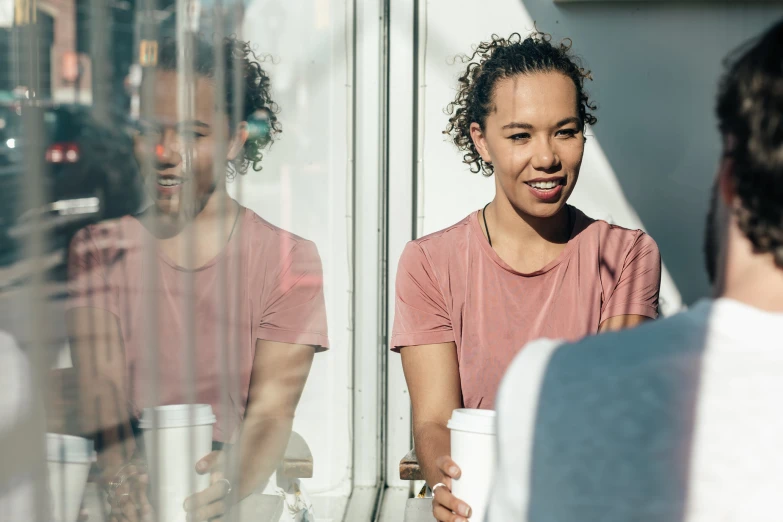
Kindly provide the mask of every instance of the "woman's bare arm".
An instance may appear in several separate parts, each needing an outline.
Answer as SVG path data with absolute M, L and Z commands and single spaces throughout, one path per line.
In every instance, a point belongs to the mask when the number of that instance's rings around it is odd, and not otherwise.
M 450 455 L 450 435 L 447 424 L 453 410 L 462 407 L 461 388 L 455 342 L 439 344 L 403 347 L 401 351 L 403 368 L 412 403 L 413 413 L 413 427 L 416 452 L 420 466 L 430 488 L 440 482 L 445 482 L 444 477 L 436 464 L 436 459 L 445 455 Z
M 68 311 L 67 321 L 71 342 L 71 352 L 74 365 L 78 377 L 80 417 L 83 432 L 100 443 L 98 447 L 99 464 L 105 471 L 105 475 L 110 477 L 132 457 L 136 448 L 130 422 L 126 389 L 126 366 L 117 318 L 107 310 L 88 307 L 81 307 Z
M 619 316 L 611 317 L 602 322 L 599 328 L 599 332 L 617 331 L 628 328 L 632 328 L 652 319 L 648 317 L 639 315 L 621 315 Z
M 254 491 L 257 486 L 269 479 L 283 457 L 292 430 L 294 415 L 310 371 L 315 351 L 313 346 L 290 344 L 257 339 L 246 413 L 242 425 L 237 455 L 228 457 L 237 459 L 239 476 L 238 498 L 242 499 Z

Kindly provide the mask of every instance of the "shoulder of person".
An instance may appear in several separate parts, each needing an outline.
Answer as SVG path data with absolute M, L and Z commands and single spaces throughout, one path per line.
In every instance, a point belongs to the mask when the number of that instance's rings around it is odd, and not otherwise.
M 578 215 L 577 226 L 582 227 L 578 234 L 585 234 L 585 239 L 598 243 L 603 252 L 608 248 L 612 251 L 628 251 L 635 246 L 640 249 L 658 252 L 658 245 L 651 236 L 641 229 L 631 229 L 599 219 L 590 218 L 578 209 L 575 209 Z
M 637 371 L 645 366 L 666 367 L 663 362 L 702 351 L 709 322 L 711 304 L 706 301 L 691 309 L 667 318 L 647 322 L 633 328 L 589 336 L 573 343 L 561 344 L 549 349 L 547 360 L 547 368 L 555 379 L 562 379 L 573 383 L 577 381 L 597 382 L 611 376 L 616 376 L 628 371 Z M 545 344 L 539 351 L 548 350 Z
M 71 240 L 69 247 L 70 255 L 82 256 L 90 252 L 98 254 L 104 263 L 108 263 L 116 259 L 119 253 L 141 247 L 143 242 L 141 234 L 144 226 L 133 216 L 127 215 L 122 217 L 103 221 L 85 226 L 76 233 Z
M 425 255 L 429 258 L 434 258 L 449 257 L 453 252 L 463 251 L 471 231 L 470 220 L 474 218 L 475 211 L 457 223 L 446 228 L 426 235 L 411 241 L 406 246 L 403 256 Z
M 248 208 L 244 211 L 248 213 L 245 223 L 248 228 L 243 234 L 248 242 L 251 250 L 250 255 L 257 254 L 266 262 L 271 262 L 282 266 L 292 263 L 298 267 L 296 271 L 316 268 L 320 271 L 321 261 L 316 244 L 312 241 L 285 230 L 269 222 Z

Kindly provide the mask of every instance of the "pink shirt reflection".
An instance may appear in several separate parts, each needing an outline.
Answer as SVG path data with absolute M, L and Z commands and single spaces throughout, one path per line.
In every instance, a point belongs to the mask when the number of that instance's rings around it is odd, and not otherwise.
M 73 240 L 69 256 L 70 308 L 86 306 L 106 309 L 118 318 L 125 352 L 130 413 L 138 418 L 144 406 L 187 403 L 189 385 L 196 402 L 211 404 L 217 418 L 212 439 L 222 442 L 232 441 L 245 414 L 256 339 L 295 344 L 314 345 L 319 352 L 328 348 L 327 329 L 321 262 L 315 245 L 268 223 L 249 209 L 245 209 L 227 247 L 208 263 L 192 271 L 193 293 L 185 302 L 188 272 L 159 251 L 151 267 L 144 249 L 150 235 L 137 219 L 127 216 L 115 221 L 94 225 L 81 230 Z M 149 302 L 143 288 L 154 270 L 155 275 L 158 339 L 157 351 L 147 345 L 149 329 L 154 327 L 145 317 Z M 188 307 L 195 312 L 192 323 L 188 325 Z M 194 350 L 188 358 L 188 339 L 192 340 Z M 188 377 L 188 359 L 194 371 L 192 379 Z M 187 335 L 187 326 L 194 327 L 193 337 Z

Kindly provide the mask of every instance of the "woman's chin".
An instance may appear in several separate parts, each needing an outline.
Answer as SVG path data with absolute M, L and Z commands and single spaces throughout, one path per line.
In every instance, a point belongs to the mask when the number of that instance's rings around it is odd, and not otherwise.
M 520 204 L 512 203 L 519 214 L 528 216 L 539 219 L 548 219 L 558 214 L 566 205 L 566 199 L 561 199 L 555 202 L 530 202 L 526 201 Z

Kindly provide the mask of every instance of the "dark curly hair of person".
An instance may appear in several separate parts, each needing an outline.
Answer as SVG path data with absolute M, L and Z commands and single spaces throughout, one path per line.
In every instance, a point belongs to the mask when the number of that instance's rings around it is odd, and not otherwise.
M 232 132 L 240 122 L 247 121 L 255 112 L 264 111 L 268 118 L 269 131 L 259 135 L 250 134 L 241 154 L 230 163 L 227 175 L 231 180 L 237 173 L 245 174 L 250 166 L 255 171 L 261 170 L 262 150 L 271 144 L 283 128 L 277 118 L 280 109 L 271 97 L 270 78 L 262 68 L 259 59 L 248 43 L 232 36 L 223 38 L 221 42 L 223 66 L 223 88 L 225 96 L 225 108 Z M 200 37 L 194 37 L 187 48 L 192 60 L 194 74 L 211 79 L 216 79 L 218 66 L 214 44 Z M 170 37 L 163 40 L 159 50 L 158 61 L 158 69 L 177 71 L 178 57 L 177 41 Z M 241 72 L 242 84 L 237 86 L 235 79 L 237 72 Z
M 728 69 L 720 85 L 716 110 L 720 129 L 726 144 L 725 154 L 734 160 L 733 179 L 741 205 L 736 212 L 739 227 L 758 253 L 772 253 L 777 267 L 783 268 L 783 52 L 783 20 L 751 44 L 749 50 L 746 45 L 738 59 L 728 59 Z
M 571 54 L 571 40 L 565 40 L 556 45 L 552 44 L 550 35 L 536 31 L 524 39 L 519 33 L 513 33 L 506 39 L 493 34 L 491 41 L 479 43 L 472 55 L 462 57 L 463 63 L 468 63 L 467 69 L 459 78 L 459 88 L 455 99 L 446 107 L 446 113 L 450 115 L 449 123 L 444 133 L 449 135 L 459 150 L 464 152 L 462 161 L 469 165 L 473 173 L 481 172 L 486 176 L 491 176 L 494 170 L 492 165 L 481 158 L 470 135 L 470 124 L 476 121 L 483 130 L 488 114 L 494 110 L 493 99 L 495 87 L 500 80 L 523 74 L 531 74 L 541 72 L 560 72 L 572 80 L 577 92 L 578 116 L 582 126 L 596 124 L 597 118 L 590 112 L 596 109 L 584 88 L 584 79 L 592 79 L 590 72 L 582 67 L 579 59 Z

